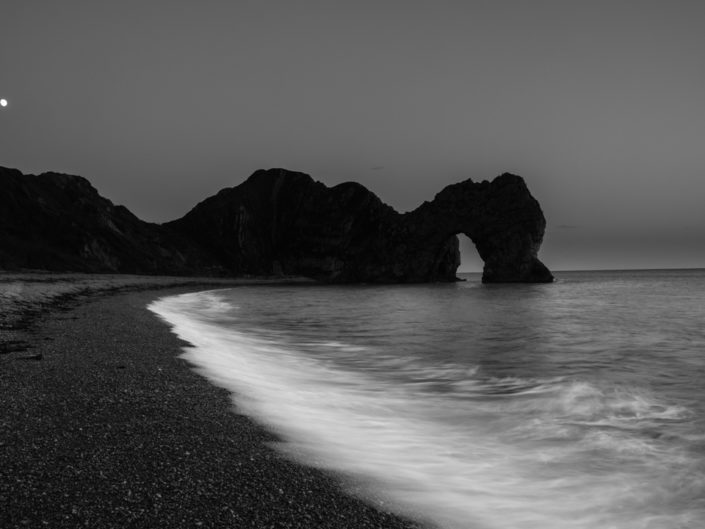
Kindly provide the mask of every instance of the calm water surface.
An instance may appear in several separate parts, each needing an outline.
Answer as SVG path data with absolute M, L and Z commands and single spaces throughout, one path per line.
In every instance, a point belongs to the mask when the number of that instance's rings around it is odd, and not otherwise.
M 278 448 L 302 462 L 343 474 L 348 488 L 372 502 L 444 528 L 560 529 L 700 529 L 705 527 L 705 271 L 559 272 L 555 285 L 481 285 L 477 275 L 465 283 L 401 286 L 284 286 L 246 287 L 163 298 L 150 308 L 171 324 L 178 335 L 194 345 L 183 353 L 208 379 L 231 390 L 239 409 L 278 433 L 283 440 Z

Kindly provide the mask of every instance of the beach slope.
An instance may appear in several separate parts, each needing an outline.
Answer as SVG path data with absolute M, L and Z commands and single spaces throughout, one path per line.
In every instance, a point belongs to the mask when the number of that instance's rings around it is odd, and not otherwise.
M 146 284 L 131 292 L 102 291 L 98 296 L 83 289 L 80 301 L 74 296 L 41 305 L 22 321 L 6 322 L 0 339 L 6 346 L 0 358 L 0 527 L 122 527 L 226 527 L 249 528 L 282 527 L 398 528 L 415 526 L 384 511 L 382 503 L 374 508 L 342 492 L 336 478 L 288 461 L 267 444 L 277 440 L 249 419 L 235 413 L 228 393 L 209 384 L 178 357 L 183 345 L 146 306 L 158 297 L 207 288 L 193 285 L 165 288 L 167 281 L 157 291 Z

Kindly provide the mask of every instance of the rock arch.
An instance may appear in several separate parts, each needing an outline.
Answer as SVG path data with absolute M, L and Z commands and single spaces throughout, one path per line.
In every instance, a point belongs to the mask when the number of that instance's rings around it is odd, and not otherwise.
M 553 277 L 548 269 L 538 258 L 538 252 L 542 242 L 546 223 L 538 201 L 531 195 L 521 176 L 505 173 L 490 182 L 475 183 L 469 180 L 446 187 L 430 203 L 426 203 L 408 215 L 408 221 L 415 226 L 426 225 L 434 227 L 430 236 L 442 238 L 462 233 L 472 241 L 484 263 L 483 282 L 552 282 Z
M 190 275 L 302 275 L 329 282 L 420 282 L 454 281 L 460 260 L 457 233 L 464 233 L 473 241 L 484 263 L 483 282 L 549 282 L 554 278 L 537 257 L 546 224 L 541 208 L 518 175 L 504 174 L 489 182 L 475 183 L 469 180 L 446 187 L 431 201 L 408 213 L 400 214 L 358 183 L 345 183 L 329 188 L 306 175 L 281 169 L 259 170 L 237 187 L 225 189 L 198 204 L 185 217 L 161 226 L 140 221 L 123 206 L 114 206 L 81 177 L 61 174 L 22 175 L 19 171 L 0 167 L 0 266 L 9 269 L 27 267 L 54 270 Z
M 244 184 L 223 191 L 201 203 L 184 217 L 168 226 L 201 243 L 236 273 L 303 275 L 330 282 L 413 282 L 454 281 L 460 261 L 457 234 L 462 232 L 473 241 L 484 263 L 483 282 L 550 282 L 554 278 L 537 256 L 544 234 L 545 220 L 538 202 L 533 198 L 521 177 L 506 173 L 489 182 L 475 183 L 469 180 L 446 187 L 431 201 L 408 213 L 399 214 L 360 184 L 348 183 L 329 188 L 304 174 L 278 169 L 256 171 Z

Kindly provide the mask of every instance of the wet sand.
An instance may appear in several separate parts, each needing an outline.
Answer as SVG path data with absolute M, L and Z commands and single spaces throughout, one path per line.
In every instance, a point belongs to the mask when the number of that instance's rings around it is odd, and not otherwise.
M 206 289 L 214 285 L 169 286 L 177 280 L 143 281 L 133 285 L 118 282 L 104 289 L 83 285 L 75 291 L 28 302 L 9 317 L 6 309 L 0 334 L 0 527 L 104 527 L 353 528 L 407 528 L 416 526 L 385 511 L 382 503 L 375 508 L 342 492 L 339 481 L 333 476 L 290 462 L 268 445 L 277 439 L 244 416 L 235 413 L 228 393 L 209 384 L 178 357 L 183 344 L 145 306 L 159 296 Z

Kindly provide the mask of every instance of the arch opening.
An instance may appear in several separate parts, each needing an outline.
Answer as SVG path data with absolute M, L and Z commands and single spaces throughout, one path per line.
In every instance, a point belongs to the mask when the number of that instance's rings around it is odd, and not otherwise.
M 481 276 L 484 268 L 484 263 L 471 239 L 463 233 L 458 233 L 457 236 L 459 241 L 460 259 L 460 264 L 457 270 L 457 274 L 470 274 L 470 279 L 474 279 L 481 280 Z

